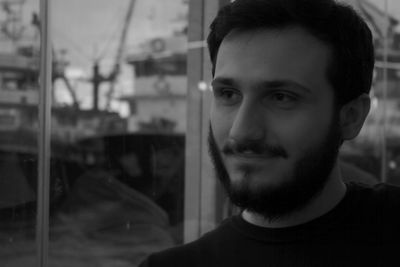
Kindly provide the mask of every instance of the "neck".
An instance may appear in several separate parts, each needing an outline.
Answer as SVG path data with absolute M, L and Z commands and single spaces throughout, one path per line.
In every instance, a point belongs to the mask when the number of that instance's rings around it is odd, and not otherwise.
M 307 205 L 300 210 L 294 212 L 289 215 L 273 221 L 266 220 L 264 217 L 256 213 L 244 210 L 242 214 L 243 219 L 252 224 L 263 227 L 274 228 L 281 228 L 294 226 L 302 224 L 317 218 L 325 214 L 334 208 L 343 198 L 346 192 L 346 187 L 342 180 L 341 174 L 337 163 L 334 167 L 326 184 L 322 191 Z

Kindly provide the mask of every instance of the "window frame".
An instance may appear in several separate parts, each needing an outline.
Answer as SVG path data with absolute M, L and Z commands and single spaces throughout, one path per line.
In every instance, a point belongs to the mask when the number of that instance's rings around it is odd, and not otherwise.
M 211 102 L 211 92 L 209 85 L 207 90 L 201 90 L 200 83 L 210 84 L 212 78 L 211 71 L 211 63 L 209 59 L 206 42 L 210 23 L 221 6 L 228 4 L 231 0 L 191 0 L 189 7 L 189 44 L 201 44 L 195 45 L 188 52 L 188 91 L 187 98 L 188 102 L 187 119 L 185 180 L 184 239 L 185 243 L 195 240 L 205 233 L 213 229 L 221 221 L 222 191 L 217 181 L 214 176 L 213 168 L 207 152 L 207 137 L 209 126 L 209 113 Z

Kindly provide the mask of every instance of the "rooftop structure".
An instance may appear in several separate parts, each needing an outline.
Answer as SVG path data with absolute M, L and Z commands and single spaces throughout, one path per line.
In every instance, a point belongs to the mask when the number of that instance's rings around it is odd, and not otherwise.
M 187 79 L 186 75 L 187 39 L 186 35 L 178 35 L 165 38 L 156 38 L 148 40 L 141 46 L 142 50 L 127 57 L 127 62 L 132 65 L 135 79 L 134 90 L 135 94 L 125 96 L 120 99 L 130 103 L 131 115 L 128 121 L 128 131 L 135 131 L 177 132 L 183 133 L 186 129 L 186 101 Z

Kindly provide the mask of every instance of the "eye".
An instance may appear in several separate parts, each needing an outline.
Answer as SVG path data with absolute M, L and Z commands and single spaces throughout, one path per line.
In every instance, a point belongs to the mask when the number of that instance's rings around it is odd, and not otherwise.
M 276 101 L 285 102 L 294 100 L 294 97 L 286 93 L 278 92 L 279 93 L 275 93 L 274 92 L 273 97 Z
M 298 96 L 292 93 L 288 92 L 281 91 L 277 91 L 270 94 L 269 99 L 269 101 L 272 101 L 274 105 L 275 105 L 282 108 L 290 108 L 294 106 L 298 101 Z
M 225 105 L 232 105 L 236 103 L 241 100 L 241 95 L 239 91 L 233 88 L 214 88 L 214 96 L 216 100 L 217 101 L 222 104 Z

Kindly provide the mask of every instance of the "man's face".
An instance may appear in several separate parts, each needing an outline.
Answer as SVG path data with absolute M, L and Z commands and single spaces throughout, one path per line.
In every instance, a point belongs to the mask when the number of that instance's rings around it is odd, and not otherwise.
M 211 112 L 211 124 L 209 140 L 211 155 L 219 177 L 226 188 L 231 199 L 236 205 L 258 213 L 269 219 L 284 216 L 302 207 L 322 190 L 335 163 L 340 142 L 339 122 L 338 113 L 334 105 L 334 91 L 327 79 L 327 70 L 331 57 L 331 51 L 329 47 L 300 28 L 289 28 L 280 30 L 271 30 L 267 29 L 243 32 L 233 32 L 221 43 L 216 63 L 213 84 L 214 97 Z

